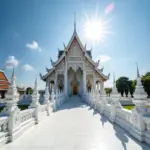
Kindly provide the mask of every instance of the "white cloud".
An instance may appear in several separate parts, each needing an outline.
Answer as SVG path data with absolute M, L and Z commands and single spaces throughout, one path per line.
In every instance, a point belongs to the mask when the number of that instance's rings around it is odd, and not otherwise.
M 14 67 L 17 67 L 19 63 L 19 61 L 13 56 L 9 56 L 6 61 L 5 63 L 6 67 L 6 68 L 10 69 Z
M 100 62 L 105 62 L 110 60 L 111 58 L 109 56 L 105 55 L 99 55 L 96 59 L 96 61 L 100 60 Z
M 32 65 L 26 64 L 25 65 L 24 64 L 22 68 L 26 71 L 31 71 L 35 69 L 31 66 Z
M 27 42 L 26 47 L 32 50 L 37 50 L 42 51 L 42 49 L 41 49 L 36 41 L 32 41 L 32 43 L 28 43 Z

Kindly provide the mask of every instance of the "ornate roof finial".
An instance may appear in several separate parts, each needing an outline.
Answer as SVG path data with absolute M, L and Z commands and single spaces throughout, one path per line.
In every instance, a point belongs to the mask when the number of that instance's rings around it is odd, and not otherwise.
M 90 50 L 91 52 L 92 50 L 92 45 Z
M 138 62 L 136 62 L 137 70 L 137 77 L 140 77 L 138 66 Z
M 63 41 L 64 49 L 66 49 L 65 43 Z
M 76 13 L 74 11 L 74 32 L 76 32 Z
M 2 70 L 3 72 L 5 69 L 5 65 Z

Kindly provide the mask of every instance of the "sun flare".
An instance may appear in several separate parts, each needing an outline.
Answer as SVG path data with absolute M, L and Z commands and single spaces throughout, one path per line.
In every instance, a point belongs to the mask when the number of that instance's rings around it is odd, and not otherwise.
M 85 24 L 84 28 L 85 34 L 85 38 L 93 42 L 94 44 L 100 42 L 105 43 L 105 41 L 108 33 L 109 35 L 110 33 L 110 32 L 108 28 L 108 25 L 109 21 L 104 21 L 99 19 L 91 20 L 88 19 Z

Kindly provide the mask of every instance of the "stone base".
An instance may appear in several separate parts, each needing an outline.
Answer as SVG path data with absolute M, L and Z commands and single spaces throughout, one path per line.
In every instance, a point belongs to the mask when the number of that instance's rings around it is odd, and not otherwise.
M 142 142 L 144 142 L 144 132 L 140 131 L 140 130 L 135 128 L 135 127 L 132 126 L 130 130 L 130 134 L 139 141 Z

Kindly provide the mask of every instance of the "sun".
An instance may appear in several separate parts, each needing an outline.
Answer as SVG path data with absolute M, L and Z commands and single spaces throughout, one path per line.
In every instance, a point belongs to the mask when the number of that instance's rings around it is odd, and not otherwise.
M 88 19 L 85 23 L 84 27 L 85 37 L 88 40 L 92 41 L 94 44 L 97 43 L 102 42 L 100 43 L 105 43 L 105 42 L 107 35 L 108 34 L 112 33 L 109 31 L 109 21 L 107 21 L 100 19 Z

